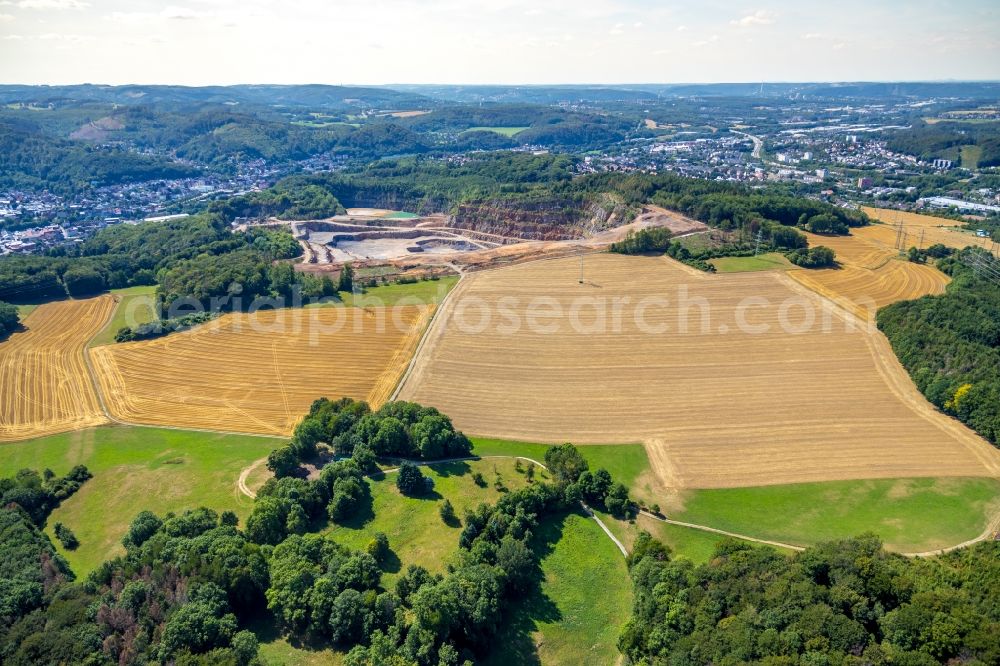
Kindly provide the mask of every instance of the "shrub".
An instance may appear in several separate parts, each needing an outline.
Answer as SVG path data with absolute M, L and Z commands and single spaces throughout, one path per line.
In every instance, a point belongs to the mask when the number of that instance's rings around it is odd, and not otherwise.
M 397 474 L 396 485 L 402 494 L 410 496 L 416 496 L 423 495 L 427 490 L 427 479 L 416 466 L 408 462 L 403 462 Z
M 73 532 L 61 522 L 57 522 L 54 526 L 54 532 L 57 538 L 66 550 L 75 550 L 79 545 L 79 541 Z
M 445 499 L 441 505 L 439 511 L 442 521 L 446 524 L 452 525 L 457 521 L 457 517 L 453 506 L 449 500 Z

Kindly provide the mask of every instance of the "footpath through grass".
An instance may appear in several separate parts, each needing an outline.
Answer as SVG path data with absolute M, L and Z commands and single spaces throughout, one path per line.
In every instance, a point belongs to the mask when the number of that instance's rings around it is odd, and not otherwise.
M 683 509 L 669 516 L 676 519 L 795 545 L 805 545 L 872 532 L 878 535 L 889 549 L 901 552 L 923 552 L 954 545 L 978 536 L 987 525 L 989 517 L 1000 511 L 1000 481 L 987 478 L 923 478 L 909 479 L 842 481 L 745 488 L 689 491 L 683 498 Z
M 158 514 L 205 506 L 216 511 L 233 510 L 243 520 L 248 516 L 253 501 L 237 491 L 236 482 L 240 471 L 252 462 L 266 456 L 280 441 L 268 438 L 127 426 L 105 426 L 0 446 L 0 476 L 8 476 L 23 468 L 49 469 L 61 476 L 76 464 L 85 464 L 94 476 L 50 515 L 46 529 L 57 548 L 66 558 L 78 576 L 84 576 L 106 560 L 123 551 L 119 542 L 135 515 L 142 510 L 151 510 Z M 75 551 L 65 551 L 54 537 L 51 526 L 60 521 L 72 528 L 81 545 Z
M 483 663 L 489 666 L 513 664 L 566 664 L 602 666 L 616 663 L 619 657 L 616 645 L 621 630 L 630 615 L 632 600 L 631 582 L 624 559 L 616 547 L 593 520 L 577 512 L 544 519 L 535 531 L 532 546 L 541 557 L 541 585 L 519 605 L 495 642 L 495 651 Z
M 112 294 L 119 298 L 119 302 L 111 319 L 105 328 L 90 341 L 89 348 L 114 343 L 117 332 L 122 328 L 127 326 L 131 327 L 156 320 L 155 303 L 156 286 L 138 286 L 128 288 L 112 290 Z
M 657 503 L 669 518 L 753 537 L 804 546 L 874 531 L 889 549 L 899 552 L 924 552 L 955 545 L 980 535 L 992 517 L 1000 513 L 1000 480 L 985 478 L 948 478 L 853 480 L 741 488 L 680 491 L 680 497 L 661 488 L 650 469 L 643 445 L 584 445 L 578 447 L 593 469 L 606 468 L 615 480 L 624 483 L 634 497 L 650 506 Z M 640 517 L 633 525 L 604 516 L 606 522 L 627 547 L 642 528 L 671 546 L 676 555 L 704 562 L 722 536 Z M 543 461 L 547 445 L 472 437 L 476 455 L 520 455 Z

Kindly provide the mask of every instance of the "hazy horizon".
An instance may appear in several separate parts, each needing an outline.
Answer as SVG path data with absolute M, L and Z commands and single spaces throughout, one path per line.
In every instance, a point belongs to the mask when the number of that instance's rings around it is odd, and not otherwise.
M 335 3 L 307 0 L 288 7 L 271 0 L 177 0 L 177 4 L 116 0 L 0 0 L 0 79 L 10 84 L 70 84 L 101 80 L 102 85 L 134 84 L 227 85 L 264 81 L 358 85 L 636 85 L 638 80 L 676 83 L 919 81 L 992 81 L 1000 78 L 1000 11 L 988 0 L 863 2 L 859 0 L 815 5 L 783 0 L 745 4 L 715 1 L 658 3 L 650 0 L 553 0 L 542 5 L 516 0 L 350 0 Z

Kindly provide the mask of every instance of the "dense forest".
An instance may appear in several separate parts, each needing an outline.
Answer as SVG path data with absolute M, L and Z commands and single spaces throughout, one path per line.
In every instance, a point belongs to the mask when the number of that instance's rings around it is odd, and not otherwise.
M 248 305 L 255 296 L 289 296 L 296 286 L 306 295 L 329 295 L 329 286 L 320 279 L 295 273 L 290 265 L 273 262 L 298 256 L 302 250 L 286 230 L 255 228 L 247 232 L 232 232 L 225 217 L 219 214 L 202 214 L 182 219 L 107 227 L 76 247 L 58 249 L 47 255 L 4 257 L 0 262 L 0 298 L 18 302 L 59 299 L 66 296 L 81 297 L 120 287 L 159 284 L 163 301 L 168 305 L 180 299 L 195 299 L 207 307 L 213 297 L 226 298 L 234 281 L 243 284 L 242 301 Z M 234 307 L 232 300 L 227 302 L 222 309 Z
M 198 170 L 186 165 L 163 159 L 147 157 L 123 150 L 95 147 L 66 140 L 51 138 L 0 122 L 0 188 L 44 189 L 55 193 L 68 194 L 93 187 L 159 179 L 197 176 Z
M 969 248 L 938 262 L 938 267 L 953 278 L 945 294 L 894 304 L 879 311 L 878 324 L 889 340 L 895 353 L 927 399 L 940 409 L 958 418 L 995 445 L 1000 445 L 1000 287 L 993 276 L 1000 267 L 1000 261 L 981 251 Z M 984 267 L 977 270 L 973 265 L 980 261 Z
M 633 617 L 624 629 L 618 646 L 632 664 L 813 664 L 930 665 L 939 663 L 1000 664 L 1000 586 L 1000 543 L 988 542 L 932 559 L 909 559 L 884 552 L 877 538 L 870 535 L 816 546 L 789 558 L 772 550 L 733 541 L 721 542 L 707 564 L 695 565 L 684 559 L 671 560 L 668 549 L 645 534 L 635 543 L 629 564 L 635 592 Z
M 911 129 L 895 132 L 889 137 L 888 145 L 892 150 L 916 156 L 925 161 L 941 158 L 958 161 L 959 157 L 957 148 L 963 146 L 979 146 L 982 150 L 982 154 L 978 162 L 979 167 L 991 167 L 1000 166 L 1000 123 L 977 124 L 956 122 L 941 122 L 932 124 L 919 120 Z
M 446 574 L 433 574 L 412 563 L 390 588 L 381 579 L 392 544 L 379 533 L 364 550 L 351 550 L 321 531 L 328 523 L 345 523 L 373 511 L 365 451 L 372 452 L 386 433 L 400 435 L 398 445 L 449 456 L 448 442 L 467 445 L 442 414 L 411 403 L 391 403 L 372 414 L 364 403 L 317 401 L 292 440 L 300 446 L 308 429 L 327 447 L 332 439 L 358 439 L 350 456 L 329 464 L 312 480 L 292 475 L 269 480 L 259 491 L 249 519 L 241 530 L 235 515 L 202 508 L 163 516 L 140 511 L 122 539 L 125 554 L 105 563 L 78 583 L 40 528 L 52 507 L 44 493 L 67 496 L 87 474 L 80 468 L 61 481 L 26 470 L 0 482 L 4 505 L 0 512 L 0 587 L 5 604 L 0 610 L 0 659 L 6 664 L 71 663 L 112 664 L 159 663 L 248 665 L 258 663 L 258 639 L 244 627 L 264 616 L 291 639 L 329 646 L 346 653 L 345 663 L 354 666 L 457 666 L 490 654 L 509 614 L 540 583 L 539 552 L 531 538 L 541 519 L 579 510 L 582 498 L 620 514 L 634 507 L 625 489 L 604 470 L 590 471 L 584 457 L 571 445 L 550 448 L 545 457 L 551 481 L 529 478 L 527 488 L 505 492 L 495 504 L 482 504 L 459 517 L 441 507 L 442 520 L 459 521 L 462 527 Z M 429 480 L 414 466 L 404 464 L 396 483 L 403 493 L 425 495 Z M 375 428 L 374 442 L 362 442 L 369 428 Z

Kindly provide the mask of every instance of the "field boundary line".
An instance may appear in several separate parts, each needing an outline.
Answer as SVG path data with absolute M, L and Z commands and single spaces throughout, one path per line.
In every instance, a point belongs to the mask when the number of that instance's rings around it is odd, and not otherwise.
M 100 408 L 109 422 L 117 422 L 110 412 L 105 401 L 103 393 L 94 368 L 90 354 L 91 345 L 94 339 L 103 332 L 105 328 L 109 325 L 115 316 L 120 305 L 120 301 L 113 296 L 110 296 L 114 302 L 114 307 L 111 308 L 107 317 L 103 324 L 92 336 L 85 341 L 81 353 L 82 353 L 90 381 L 98 401 Z
M 401 374 L 388 398 L 387 402 L 392 402 L 397 400 L 400 393 L 409 379 L 421 354 L 425 348 L 428 340 L 433 334 L 438 321 L 442 320 L 446 321 L 447 315 L 442 316 L 442 313 L 447 311 L 452 300 L 452 296 L 462 288 L 465 277 L 464 273 L 459 273 L 458 279 L 455 284 L 433 311 L 416 346 L 405 371 Z

